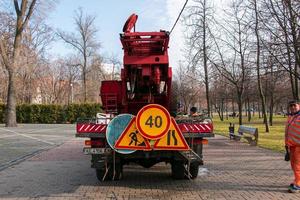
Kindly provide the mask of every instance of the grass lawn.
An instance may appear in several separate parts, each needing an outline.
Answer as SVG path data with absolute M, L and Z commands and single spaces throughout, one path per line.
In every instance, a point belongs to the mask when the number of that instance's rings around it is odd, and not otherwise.
M 263 118 L 259 119 L 257 115 L 253 117 L 249 123 L 247 117 L 243 117 L 243 125 L 249 126 L 253 127 L 258 128 L 258 136 L 259 134 L 258 142 L 258 146 L 280 152 L 285 152 L 284 145 L 284 138 L 285 122 L 287 118 L 283 116 L 276 115 L 273 119 L 273 126 L 269 126 L 270 132 L 268 133 L 265 132 L 265 126 L 263 123 Z M 214 129 L 214 133 L 219 135 L 223 135 L 224 136 L 229 137 L 229 133 L 228 126 L 229 128 L 229 123 L 234 123 L 235 125 L 235 134 L 237 131 L 239 126 L 238 123 L 238 118 L 236 118 L 228 117 L 228 120 L 224 118 L 224 121 L 221 121 L 219 117 L 215 114 L 213 119 Z

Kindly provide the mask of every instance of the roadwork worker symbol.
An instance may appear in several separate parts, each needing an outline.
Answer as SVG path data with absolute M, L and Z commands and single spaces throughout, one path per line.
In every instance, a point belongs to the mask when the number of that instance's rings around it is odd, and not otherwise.
M 118 139 L 115 144 L 115 148 L 118 149 L 140 150 L 151 150 L 151 147 L 147 138 L 146 140 L 140 133 L 136 127 L 135 120 L 136 117 L 134 117 L 129 123 L 128 125 Z
M 145 145 L 144 141 L 140 142 L 138 139 L 137 134 L 139 133 L 137 129 L 136 131 L 130 133 L 129 136 L 131 139 L 130 143 L 129 144 L 130 147 L 133 143 L 133 146 L 145 146 Z

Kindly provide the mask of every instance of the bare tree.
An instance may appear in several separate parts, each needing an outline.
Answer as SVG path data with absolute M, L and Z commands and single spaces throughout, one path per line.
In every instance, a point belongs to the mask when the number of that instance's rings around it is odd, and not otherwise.
M 228 97 L 230 93 L 230 89 L 231 89 L 230 85 L 226 79 L 222 76 L 221 75 L 216 73 L 214 76 L 216 78 L 210 83 L 211 85 L 211 103 L 215 110 L 217 112 L 220 119 L 222 122 L 224 119 L 224 113 L 227 109 L 227 100 L 229 99 Z
M 199 82 L 193 75 L 193 74 L 188 71 L 186 66 L 181 62 L 179 65 L 179 68 L 177 74 L 177 87 L 178 91 L 176 92 L 179 96 L 180 101 L 183 105 L 183 113 L 187 113 L 189 109 L 189 107 L 193 106 L 197 101 L 200 92 L 199 87 Z
M 288 73 L 284 70 L 282 68 L 278 63 L 274 57 L 269 52 L 269 51 L 274 52 L 276 51 L 276 45 L 269 43 L 270 45 L 267 51 L 264 47 L 262 53 L 264 54 L 262 57 L 262 63 L 265 69 L 265 74 L 264 76 L 266 80 L 266 85 L 265 83 L 264 89 L 266 97 L 267 98 L 269 99 L 269 123 L 271 127 L 273 123 L 273 119 L 274 109 L 276 105 L 276 104 L 280 104 L 282 100 L 282 98 L 286 98 L 292 94 L 292 90 L 288 84 L 285 83 L 289 82 L 289 80 Z M 281 108 L 280 112 L 283 112 Z
M 53 41 L 53 35 L 50 27 L 46 25 L 45 20 L 44 20 L 46 16 L 44 14 L 43 9 L 47 8 L 47 11 L 53 5 L 53 1 L 43 2 L 37 1 L 35 8 L 35 14 L 32 15 L 30 22 L 23 31 L 22 36 L 22 41 L 20 46 L 19 57 L 19 64 L 15 68 L 15 81 L 16 85 L 15 89 L 16 93 L 16 103 L 30 103 L 35 94 L 35 90 L 37 81 L 36 80 L 40 71 L 40 66 L 42 66 L 46 51 L 47 46 Z M 12 5 L 4 5 L 0 4 L 2 11 L 0 11 L 0 31 L 1 35 L 5 38 L 5 45 L 7 49 L 8 57 L 11 58 L 13 51 L 13 46 L 15 35 L 15 24 L 16 18 L 10 10 Z M 7 79 L 5 76 L 3 81 Z M 7 99 L 6 96 L 5 94 L 4 99 Z M 0 62 L 2 60 L 0 56 Z
M 76 30 L 76 34 L 59 31 L 58 36 L 65 42 L 72 47 L 78 52 L 81 57 L 81 61 L 80 64 L 82 72 L 83 89 L 84 101 L 85 103 L 87 100 L 87 77 L 88 69 L 91 63 L 91 60 L 100 46 L 100 43 L 96 41 L 96 36 L 97 30 L 94 25 L 95 16 L 88 15 L 84 15 L 82 9 L 79 8 L 75 13 L 75 17 L 74 18 Z
M 41 20 L 37 20 L 35 19 L 33 24 L 27 28 L 24 32 L 21 53 L 23 62 L 22 67 L 18 68 L 17 73 L 18 82 L 21 83 L 18 89 L 18 95 L 17 95 L 19 102 L 24 103 L 31 103 L 31 102 L 35 95 L 35 90 L 38 86 L 38 81 L 37 80 L 42 69 L 42 65 L 44 65 L 46 61 L 45 54 L 46 54 L 46 50 L 49 45 L 54 39 L 52 29 L 48 26 Z
M 98 54 L 96 54 L 93 58 L 91 62 L 90 70 L 88 70 L 87 77 L 88 77 L 88 81 L 87 82 L 89 87 L 88 92 L 88 96 L 90 101 L 97 102 L 99 102 L 99 89 L 101 85 L 101 81 L 104 80 L 111 80 L 112 74 L 107 72 L 104 68 L 104 62 L 102 56 Z M 111 65 L 108 66 L 112 67 Z
M 37 96 L 40 96 L 42 103 L 53 104 L 53 103 L 58 104 L 67 104 L 70 99 L 70 79 L 72 79 L 74 84 L 75 75 L 74 75 L 73 69 L 69 70 L 70 66 L 66 65 L 66 60 L 60 58 L 56 59 L 56 60 L 43 64 L 41 73 L 38 73 L 38 80 L 36 90 L 37 88 Z M 71 72 L 71 77 L 69 76 Z
M 25 30 L 32 15 L 36 4 L 36 0 L 21 0 L 23 1 L 14 0 L 15 12 L 17 16 L 15 28 L 15 35 L 13 45 L 13 49 L 12 54 L 10 57 L 8 47 L 3 36 L 1 36 L 0 40 L 0 44 L 1 56 L 4 64 L 8 72 L 8 91 L 7 100 L 6 117 L 5 122 L 6 120 L 6 126 L 13 127 L 17 126 L 16 117 L 16 69 L 20 63 L 20 57 L 21 44 L 24 30 Z
M 300 2 L 297 0 L 287 0 L 283 1 L 269 0 L 262 0 L 264 9 L 265 9 L 259 16 L 260 20 L 263 24 L 264 27 L 271 36 L 272 40 L 262 40 L 262 43 L 265 48 L 273 57 L 278 64 L 289 73 L 290 83 L 292 90 L 292 95 L 294 99 L 299 99 L 299 88 L 298 84 L 300 76 L 299 74 L 300 60 L 300 50 L 299 46 L 300 36 L 300 14 L 299 16 L 300 8 Z M 269 48 L 273 45 L 272 49 Z
M 225 12 L 224 19 L 225 24 L 219 24 L 220 28 L 224 34 L 223 34 L 218 37 L 214 37 L 215 59 L 210 59 L 209 57 L 210 62 L 214 65 L 218 72 L 223 76 L 231 83 L 235 86 L 236 90 L 237 100 L 239 115 L 239 124 L 242 124 L 242 107 L 246 81 L 250 74 L 249 63 L 249 34 L 250 26 L 248 22 L 247 13 L 247 9 L 242 0 L 236 0 L 238 1 L 233 1 L 228 12 Z
M 192 5 L 188 9 L 188 13 L 185 17 L 185 23 L 187 30 L 188 35 L 186 35 L 188 42 L 187 42 L 190 49 L 189 52 L 189 58 L 192 54 L 191 65 L 194 69 L 198 65 L 203 65 L 204 75 L 204 80 L 206 97 L 207 111 L 210 116 L 210 109 L 209 86 L 208 62 L 208 53 L 209 33 L 208 29 L 213 18 L 213 10 L 206 0 L 194 0 Z M 198 69 L 201 71 L 203 69 Z
M 259 6 L 257 2 L 257 0 L 253 0 L 252 3 L 253 8 L 254 12 L 255 24 L 254 30 L 256 39 L 256 65 L 257 79 L 259 95 L 261 100 L 262 109 L 262 113 L 264 118 L 265 130 L 267 132 L 269 132 L 269 127 L 267 117 L 266 106 L 266 102 L 264 93 L 262 87 L 261 79 L 260 66 L 260 60 L 261 54 L 260 56 L 261 51 L 260 36 L 260 30 L 259 25 L 260 27 L 259 18 Z
M 116 54 L 113 54 L 107 58 L 108 62 L 108 63 L 112 65 L 111 78 L 111 80 L 113 80 L 117 78 L 120 78 L 120 71 L 119 73 L 121 66 L 121 62 Z
M 69 90 L 68 91 L 68 104 L 73 103 L 74 103 L 74 87 L 76 82 L 79 78 L 80 70 L 80 64 L 77 63 L 80 63 L 77 58 L 72 55 L 69 55 L 69 56 L 65 58 L 65 66 L 67 66 L 67 71 L 66 78 L 68 81 Z

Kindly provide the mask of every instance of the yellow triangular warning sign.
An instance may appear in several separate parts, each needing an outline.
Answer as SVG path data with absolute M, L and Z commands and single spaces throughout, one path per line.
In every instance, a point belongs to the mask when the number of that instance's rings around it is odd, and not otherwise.
M 133 117 L 126 128 L 125 129 L 118 139 L 115 144 L 115 148 L 118 149 L 122 149 L 141 150 L 151 150 L 150 144 L 149 144 L 148 140 L 142 137 L 142 136 L 137 129 L 135 121 L 136 121 L 136 117 Z
M 161 138 L 157 140 L 153 147 L 154 150 L 189 150 L 189 147 L 178 126 L 174 118 L 171 118 L 171 124 L 168 132 Z

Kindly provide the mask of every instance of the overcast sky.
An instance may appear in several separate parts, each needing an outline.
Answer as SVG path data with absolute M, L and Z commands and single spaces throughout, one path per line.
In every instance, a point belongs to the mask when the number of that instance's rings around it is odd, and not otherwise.
M 100 0 L 60 0 L 50 15 L 48 22 L 54 28 L 69 32 L 74 31 L 74 25 L 73 18 L 75 10 L 81 7 L 85 13 L 96 16 L 95 25 L 99 31 L 98 34 L 99 39 L 102 45 L 101 52 L 105 56 L 113 54 L 117 54 L 121 60 L 123 54 L 121 44 L 119 39 L 119 35 L 122 31 L 123 26 L 126 20 L 132 13 L 136 13 L 139 17 L 136 26 L 136 31 L 154 31 L 165 30 L 170 31 L 185 1 L 186 0 Z M 171 36 L 169 53 L 170 57 L 170 64 L 175 67 L 180 59 L 182 59 L 180 51 L 183 45 L 184 41 L 181 35 L 182 30 L 180 23 L 179 23 L 174 30 Z M 70 52 L 70 48 L 65 45 L 61 42 L 56 42 L 51 49 L 51 53 L 58 55 L 65 55 Z

